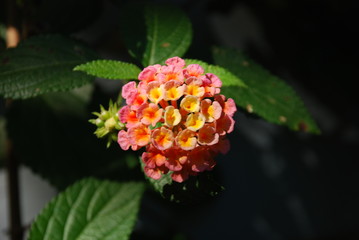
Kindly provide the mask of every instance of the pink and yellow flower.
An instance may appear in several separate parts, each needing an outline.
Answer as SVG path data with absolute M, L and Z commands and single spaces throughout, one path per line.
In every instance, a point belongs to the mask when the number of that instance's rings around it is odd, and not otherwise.
M 201 113 L 205 116 L 206 122 L 212 122 L 219 119 L 222 113 L 222 108 L 220 104 L 216 101 L 213 101 L 213 102 L 209 99 L 203 99 L 201 103 Z
M 152 143 L 157 149 L 161 150 L 165 150 L 171 148 L 173 144 L 174 140 L 173 132 L 170 129 L 163 127 L 155 129 L 152 133 Z
M 157 104 L 151 103 L 143 103 L 139 108 L 137 112 L 137 118 L 142 120 L 141 121 L 141 122 L 146 125 L 151 125 L 154 127 L 161 118 L 162 120 L 162 117 L 163 109 L 160 109 Z
M 195 131 L 199 130 L 204 126 L 205 120 L 206 120 L 204 115 L 202 113 L 196 112 L 197 113 L 192 113 L 188 115 L 186 120 L 185 125 L 187 128 L 188 129 L 195 132 Z
M 146 151 L 142 155 L 142 160 L 144 164 L 144 171 L 147 176 L 154 179 L 160 179 L 162 175 L 170 172 L 173 181 L 181 182 L 201 172 L 210 170 L 217 164 L 213 157 L 220 153 L 225 154 L 229 149 L 229 141 L 225 138 L 226 134 L 232 132 L 234 128 L 233 116 L 236 111 L 236 106 L 233 100 L 219 94 L 222 83 L 218 76 L 211 73 L 205 73 L 203 68 L 197 64 L 191 64 L 187 66 L 184 60 L 178 57 L 174 57 L 166 60 L 166 65 L 162 66 L 158 64 L 146 67 L 138 76 L 140 83 L 130 82 L 124 85 L 121 96 L 126 100 L 126 104 L 118 113 L 119 120 L 126 125 L 127 130 L 121 130 L 118 134 L 118 143 L 123 150 L 137 150 L 142 147 L 146 147 Z
M 200 108 L 200 99 L 198 97 L 190 95 L 189 95 L 185 97 L 181 100 L 180 106 L 181 108 L 182 109 L 188 112 L 198 112 Z
M 154 82 L 150 82 L 147 87 L 147 96 L 150 101 L 156 104 L 158 104 L 164 97 L 165 92 L 164 91 L 164 86 L 157 81 L 152 81 Z
M 191 150 L 195 148 L 197 143 L 196 133 L 188 129 L 185 129 L 178 133 L 177 137 L 176 138 L 176 142 L 179 147 L 184 150 Z
M 177 125 L 181 122 L 181 115 L 178 109 L 176 109 L 172 106 L 167 106 L 165 110 L 164 117 L 165 125 L 169 127 L 173 127 Z
M 131 145 L 136 145 L 142 147 L 142 146 L 146 146 L 150 141 L 151 130 L 146 125 L 139 123 L 133 127 L 128 129 L 128 133 L 127 131 L 129 141 Z

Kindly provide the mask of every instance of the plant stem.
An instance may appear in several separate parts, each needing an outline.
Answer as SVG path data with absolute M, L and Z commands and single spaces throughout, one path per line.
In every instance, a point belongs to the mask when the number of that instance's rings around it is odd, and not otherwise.
M 6 149 L 7 155 L 5 159 L 6 169 L 7 167 L 8 191 L 9 214 L 10 222 L 10 240 L 23 240 L 23 230 L 21 222 L 21 215 L 20 202 L 19 189 L 18 162 L 14 155 L 11 141 L 8 139 L 6 143 Z

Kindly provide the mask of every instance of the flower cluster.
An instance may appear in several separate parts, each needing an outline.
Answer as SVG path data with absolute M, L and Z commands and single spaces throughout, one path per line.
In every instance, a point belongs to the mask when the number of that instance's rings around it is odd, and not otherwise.
M 167 59 L 165 67 L 159 64 L 145 67 L 138 77 L 140 81 L 138 85 L 133 80 L 122 87 L 122 96 L 126 101 L 126 105 L 120 109 L 118 115 L 121 122 L 126 124 L 127 130 L 118 131 L 118 143 L 123 150 L 131 149 L 136 150 L 142 147 L 147 148 L 142 155 L 142 160 L 145 164 L 144 169 L 146 175 L 154 179 L 159 179 L 164 174 L 171 171 L 171 176 L 174 181 L 181 182 L 185 180 L 191 175 L 196 175 L 200 172 L 212 169 L 215 165 L 214 157 L 219 153 L 226 153 L 229 149 L 229 141 L 225 138 L 226 134 L 232 132 L 234 124 L 233 116 L 236 110 L 235 102 L 231 98 L 227 99 L 220 94 L 221 80 L 215 75 L 211 73 L 205 73 L 203 68 L 197 64 L 191 64 L 187 66 L 184 60 L 178 57 Z

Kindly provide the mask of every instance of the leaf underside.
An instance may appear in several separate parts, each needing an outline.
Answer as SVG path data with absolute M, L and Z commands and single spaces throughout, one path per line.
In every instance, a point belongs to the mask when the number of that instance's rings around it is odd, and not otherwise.
M 23 99 L 36 96 L 45 93 L 49 92 L 66 91 L 89 83 L 94 78 L 85 74 L 71 71 L 75 66 L 96 58 L 96 54 L 89 49 L 77 42 L 58 35 L 47 35 L 45 36 L 39 36 L 31 38 L 20 43 L 18 47 L 6 50 L 1 53 L 0 62 L 0 94 L 6 98 Z
M 96 240 L 108 240 L 112 239 L 121 240 L 129 239 L 131 233 L 134 226 L 139 208 L 141 197 L 144 189 L 142 183 L 136 183 L 132 182 L 124 183 L 117 183 L 108 181 L 104 181 L 88 178 L 80 181 L 69 187 L 52 200 L 41 212 L 35 220 L 30 229 L 29 240 L 83 240 L 87 239 Z
M 223 94 L 234 99 L 237 105 L 243 108 L 250 113 L 254 113 L 270 122 L 286 126 L 295 131 L 299 130 L 318 134 L 320 131 L 316 124 L 307 110 L 302 101 L 297 95 L 294 90 L 281 79 L 273 75 L 263 68 L 246 57 L 242 54 L 232 50 L 220 48 L 215 48 L 213 54 L 215 63 L 226 68 L 244 81 L 248 88 L 230 87 L 225 86 L 220 90 Z

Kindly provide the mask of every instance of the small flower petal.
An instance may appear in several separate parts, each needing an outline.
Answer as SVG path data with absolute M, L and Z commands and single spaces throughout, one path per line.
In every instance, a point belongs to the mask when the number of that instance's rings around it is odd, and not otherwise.
M 132 81 L 129 82 L 122 87 L 122 91 L 121 94 L 124 99 L 126 99 L 133 95 L 137 93 L 136 82 Z
M 187 128 L 188 129 L 195 132 L 196 131 L 200 129 L 204 126 L 205 122 L 205 118 L 203 114 L 198 112 L 194 113 L 189 114 L 186 120 L 185 125 Z
M 183 96 L 184 91 L 186 87 L 186 85 L 181 85 L 181 82 L 174 80 L 173 80 L 166 82 L 164 85 L 165 94 L 164 99 L 167 101 L 171 100 L 172 101 L 178 100 L 179 98 Z
M 128 136 L 129 140 L 132 145 L 144 146 L 147 145 L 150 141 L 151 132 L 149 128 L 145 125 L 140 123 L 135 126 L 131 128 L 128 129 Z
M 174 140 L 173 132 L 171 130 L 164 127 L 163 127 L 155 129 L 152 133 L 151 140 L 153 145 L 158 149 L 161 150 L 165 150 L 170 148 L 171 147 L 172 147 Z
M 198 97 L 190 95 L 189 95 L 185 97 L 181 100 L 180 106 L 181 108 L 188 112 L 198 112 L 200 108 L 200 102 Z
M 137 113 L 137 118 L 140 119 L 141 122 L 146 125 L 150 125 L 155 126 L 158 121 L 162 118 L 163 109 L 160 109 L 157 104 L 151 103 L 145 103 L 140 106 Z
M 216 101 L 213 102 L 209 99 L 203 99 L 201 103 L 201 113 L 205 116 L 206 120 L 206 122 L 212 122 L 215 120 L 219 119 L 222 113 L 222 108 L 220 104 Z
M 177 66 L 181 68 L 183 68 L 185 65 L 185 61 L 181 58 L 177 57 L 174 57 L 167 59 L 165 63 L 168 65 L 172 65 Z
M 166 125 L 169 127 L 171 127 L 175 126 L 179 124 L 181 120 L 181 115 L 178 109 L 176 109 L 172 106 L 167 106 L 165 110 L 164 118 L 165 124 Z
M 217 143 L 218 143 L 219 139 L 219 135 L 220 134 L 216 133 L 216 129 L 208 124 L 206 124 L 199 130 L 198 135 L 198 143 L 200 143 L 202 145 L 213 145 Z
M 196 64 L 191 64 L 187 66 L 183 71 L 185 78 L 194 77 L 198 77 L 204 73 L 204 70 L 200 65 Z
M 117 141 L 120 146 L 123 150 L 128 150 L 130 146 L 131 145 L 129 140 L 128 137 L 127 132 L 123 130 L 119 131 L 118 135 L 118 139 Z
M 147 96 L 150 101 L 156 104 L 158 104 L 164 97 L 164 90 L 163 85 L 159 84 L 161 83 L 157 81 L 153 81 L 148 84 L 147 91 Z
M 180 131 L 176 138 L 176 142 L 179 147 L 184 150 L 191 150 L 195 148 L 197 143 L 196 134 L 196 133 L 188 129 L 187 129 Z

